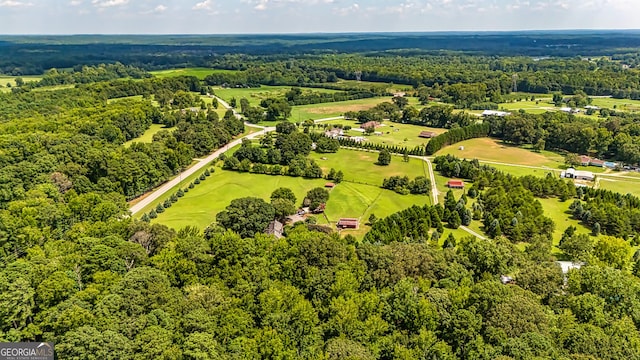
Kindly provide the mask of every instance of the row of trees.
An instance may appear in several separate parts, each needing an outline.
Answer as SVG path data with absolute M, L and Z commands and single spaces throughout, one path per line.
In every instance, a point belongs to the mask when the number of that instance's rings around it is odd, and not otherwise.
M 453 128 L 446 132 L 436 136 L 430 139 L 425 148 L 425 152 L 427 155 L 431 155 L 443 148 L 449 145 L 462 141 L 474 138 L 485 137 L 489 134 L 490 128 L 489 124 L 485 123 L 480 124 L 475 124 L 459 128 Z

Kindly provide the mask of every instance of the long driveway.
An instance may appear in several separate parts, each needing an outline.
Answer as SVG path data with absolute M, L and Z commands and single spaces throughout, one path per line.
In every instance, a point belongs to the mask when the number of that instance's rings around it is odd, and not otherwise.
M 275 131 L 275 127 L 267 127 L 259 131 L 234 140 L 223 147 L 217 150 L 205 158 L 198 160 L 197 163 L 181 173 L 175 178 L 167 182 L 130 208 L 132 215 L 134 215 L 179 184 L 182 180 L 202 169 L 210 164 L 215 159 L 230 149 L 237 145 L 241 144 L 243 139 L 253 139 L 262 135 L 268 132 Z

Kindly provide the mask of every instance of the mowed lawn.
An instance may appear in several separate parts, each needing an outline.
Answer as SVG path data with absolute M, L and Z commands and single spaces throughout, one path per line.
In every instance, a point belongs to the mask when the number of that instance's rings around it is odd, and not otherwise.
M 289 120 L 293 122 L 300 122 L 306 120 L 314 120 L 342 116 L 345 112 L 354 111 L 366 110 L 371 108 L 378 104 L 391 101 L 391 98 L 387 97 L 377 97 L 375 98 L 370 98 L 354 100 L 304 105 L 294 106 Z
M 191 68 L 173 69 L 154 71 L 149 72 L 157 77 L 162 78 L 172 77 L 179 76 L 195 76 L 199 79 L 202 80 L 207 76 L 214 73 L 231 73 L 238 72 L 235 70 L 227 70 L 219 69 L 203 68 Z
M 191 225 L 203 229 L 214 221 L 217 213 L 224 210 L 234 199 L 244 197 L 258 197 L 269 201 L 270 194 L 279 187 L 287 187 L 294 191 L 300 203 L 307 191 L 315 187 L 323 187 L 327 180 L 319 179 L 310 180 L 298 177 L 276 176 L 264 175 L 227 171 L 217 168 L 215 172 L 208 178 L 192 189 L 181 199 L 171 207 L 161 214 L 154 221 L 176 229 Z
M 614 176 L 601 176 L 598 180 L 598 185 L 600 189 L 604 189 L 624 194 L 630 193 L 632 195 L 640 197 L 640 179 L 637 180 L 625 178 L 617 178 Z
M 228 102 L 234 97 L 237 101 L 237 107 L 239 108 L 241 99 L 246 98 L 252 106 L 258 106 L 262 100 L 269 98 L 284 98 L 285 93 L 291 90 L 292 86 L 268 86 L 264 85 L 257 88 L 214 88 L 214 94 L 219 97 Z M 308 88 L 300 87 L 303 93 L 308 92 L 330 93 L 337 92 L 335 90 L 316 88 Z
M 337 153 L 323 154 L 313 152 L 309 157 L 315 159 L 325 174 L 332 168 L 343 171 L 345 181 L 377 186 L 381 186 L 384 179 L 393 176 L 407 176 L 412 179 L 418 176 L 427 176 L 426 166 L 425 162 L 419 159 L 410 158 L 408 162 L 404 162 L 402 156 L 392 156 L 392 160 L 390 164 L 386 166 L 380 166 L 375 164 L 379 154 L 374 152 L 340 149 Z
M 429 138 L 422 138 L 418 136 L 422 131 L 430 131 L 439 134 L 446 132 L 446 129 L 438 128 L 433 128 L 416 125 L 397 123 L 386 121 L 376 131 L 381 132 L 383 135 L 365 135 L 364 133 L 352 130 L 346 132 L 347 135 L 356 136 L 365 136 L 369 142 L 376 144 L 380 144 L 406 147 L 410 149 L 419 146 L 424 146 L 429 142 Z M 346 120 L 334 120 L 320 123 L 325 124 L 334 125 L 338 124 L 351 126 L 353 128 L 359 128 L 360 124 L 354 121 Z

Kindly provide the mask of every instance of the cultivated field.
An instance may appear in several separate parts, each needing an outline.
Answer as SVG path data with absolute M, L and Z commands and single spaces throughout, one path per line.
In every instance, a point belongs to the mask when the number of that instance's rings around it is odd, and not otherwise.
M 292 113 L 289 120 L 293 122 L 300 122 L 308 119 L 315 120 L 324 118 L 328 118 L 340 116 L 346 112 L 353 111 L 367 110 L 382 102 L 387 102 L 391 100 L 389 97 L 379 97 L 375 98 L 371 98 L 337 102 L 333 102 L 295 106 L 292 109 Z

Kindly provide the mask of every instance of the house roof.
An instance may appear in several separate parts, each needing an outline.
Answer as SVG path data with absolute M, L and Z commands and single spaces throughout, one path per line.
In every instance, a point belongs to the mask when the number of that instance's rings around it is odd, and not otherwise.
M 447 184 L 450 185 L 455 185 L 453 186 L 457 185 L 462 186 L 464 185 L 464 182 L 461 180 L 455 180 L 451 179 L 453 180 L 449 180 Z
M 265 231 L 267 234 L 277 236 L 275 237 L 279 238 L 283 237 L 284 225 L 280 222 L 276 220 L 274 220 L 268 224 L 267 228 Z
M 605 161 L 604 160 L 596 159 L 591 159 L 590 162 L 592 164 L 599 164 L 601 165 L 605 163 Z
M 429 137 L 427 138 L 435 137 L 437 134 L 435 132 L 429 131 L 422 131 L 421 133 L 420 131 L 419 137 Z
M 357 218 L 342 218 L 338 221 L 338 225 L 341 226 L 353 225 L 356 226 L 358 225 L 359 221 Z
M 325 184 L 325 187 L 329 187 L 332 188 L 336 186 L 336 184 L 331 182 L 329 182 Z
M 584 155 L 580 155 L 582 156 L 579 156 L 579 158 L 582 163 L 586 163 L 591 161 L 592 159 L 588 156 Z

